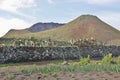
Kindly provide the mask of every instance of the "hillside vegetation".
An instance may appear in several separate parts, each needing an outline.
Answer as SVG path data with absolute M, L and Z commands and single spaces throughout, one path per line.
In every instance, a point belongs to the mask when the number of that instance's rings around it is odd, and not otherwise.
M 22 30 L 18 31 L 16 30 L 10 31 L 4 36 L 2 37 L 5 38 L 27 38 L 34 37 L 39 39 L 40 38 L 50 38 L 58 40 L 72 40 L 70 39 L 75 40 L 81 38 L 81 39 L 92 38 L 97 39 L 95 40 L 101 41 L 105 43 L 107 43 L 109 41 L 116 39 L 120 39 L 120 31 L 117 30 L 111 26 L 102 21 L 97 17 L 92 15 L 83 15 L 70 22 L 60 27 L 48 30 L 37 32 L 30 32 L 26 30 Z

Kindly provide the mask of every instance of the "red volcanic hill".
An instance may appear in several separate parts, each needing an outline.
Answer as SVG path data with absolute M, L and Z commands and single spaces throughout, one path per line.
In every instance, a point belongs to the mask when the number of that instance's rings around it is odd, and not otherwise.
M 103 42 L 107 42 L 113 40 L 119 40 L 120 38 L 120 31 L 114 28 L 101 20 L 97 17 L 92 15 L 83 15 L 70 22 L 60 27 L 48 30 L 36 32 L 32 33 L 34 32 L 30 32 L 25 30 L 23 34 L 17 34 L 17 31 L 11 32 L 13 31 L 8 32 L 5 36 L 2 37 L 5 38 L 28 38 L 32 37 L 41 38 L 51 38 L 59 40 L 66 40 L 75 39 L 73 40 L 77 39 L 82 38 L 82 39 L 89 38 L 93 37 L 95 39 Z M 22 31 L 23 30 L 19 31 L 22 32 Z

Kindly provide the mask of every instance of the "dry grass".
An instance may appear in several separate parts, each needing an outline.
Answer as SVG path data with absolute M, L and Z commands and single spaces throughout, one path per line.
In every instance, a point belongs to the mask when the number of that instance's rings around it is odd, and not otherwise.
M 41 38 L 48 38 L 63 40 L 77 39 L 82 38 L 90 38 L 92 37 L 100 41 L 106 42 L 107 41 L 115 39 L 120 39 L 120 31 L 119 31 L 115 29 L 109 25 L 105 23 L 99 19 L 95 16 L 87 15 L 83 15 L 68 23 L 67 24 L 60 27 L 49 30 L 33 33 L 29 32 L 25 30 L 15 31 L 11 31 L 7 33 L 4 37 L 5 38 L 12 38 L 10 37 L 19 38 L 28 38 L 32 37 Z

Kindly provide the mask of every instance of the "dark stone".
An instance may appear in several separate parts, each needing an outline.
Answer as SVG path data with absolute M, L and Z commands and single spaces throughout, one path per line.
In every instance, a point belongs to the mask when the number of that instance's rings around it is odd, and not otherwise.
M 86 57 L 87 57 L 89 54 L 91 58 L 101 58 L 107 54 L 111 53 L 114 57 L 116 57 L 120 55 L 120 46 L 93 46 L 95 47 L 90 46 L 88 47 L 79 47 L 81 56 Z
M 101 58 L 105 55 L 111 53 L 112 53 L 113 57 L 114 55 L 115 57 L 120 55 L 120 46 L 96 46 L 92 47 L 92 46 L 83 47 L 79 47 L 79 48 L 75 46 L 69 47 L 26 47 L 28 46 L 18 47 L 7 46 L 5 47 L 0 47 L 0 63 L 18 62 L 36 61 L 47 60 L 59 60 L 57 59 L 67 60 L 78 59 L 81 57 L 79 56 L 87 57 L 89 54 L 91 58 L 96 58 L 100 59 Z
M 54 28 L 60 27 L 61 26 L 65 24 L 54 23 L 52 22 L 50 23 L 37 23 L 31 26 L 28 30 L 31 32 L 37 32 L 47 30 Z
M 80 56 L 79 49 L 79 48 L 75 46 L 76 47 L 14 47 L 10 46 L 12 47 L 1 47 L 0 50 L 0 63 L 16 62 L 21 62 L 34 61 L 49 60 L 64 59 L 79 59 L 79 54 Z

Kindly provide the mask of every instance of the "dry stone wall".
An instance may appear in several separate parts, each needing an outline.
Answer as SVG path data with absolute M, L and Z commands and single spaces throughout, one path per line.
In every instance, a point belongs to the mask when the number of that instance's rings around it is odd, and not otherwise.
M 79 47 L 80 53 L 81 56 L 85 57 L 89 55 L 90 55 L 91 58 L 101 58 L 106 55 L 110 53 L 115 57 L 120 56 L 120 46 L 87 46 L 83 47 Z
M 20 62 L 33 61 L 49 60 L 64 59 L 79 59 L 80 51 L 79 53 L 79 48 L 77 47 L 1 47 L 0 50 L 0 63 L 16 62 Z
M 49 60 L 67 59 L 71 60 L 74 59 L 78 59 L 81 57 L 79 56 L 87 57 L 85 56 L 90 55 L 91 58 L 101 58 L 105 55 L 111 53 L 114 55 L 112 56 L 119 56 L 120 54 L 120 46 L 93 46 L 79 47 L 79 48 L 75 46 L 69 47 L 29 47 L 25 46 L 19 47 L 5 46 L 7 47 L 0 47 L 0 63 L 16 62 L 21 62 L 34 61 Z

